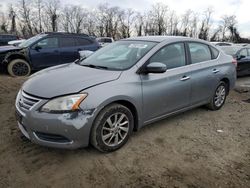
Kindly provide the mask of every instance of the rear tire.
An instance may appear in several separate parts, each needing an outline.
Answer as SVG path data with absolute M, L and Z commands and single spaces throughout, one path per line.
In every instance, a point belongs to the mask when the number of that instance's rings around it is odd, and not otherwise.
M 220 109 L 224 104 L 226 100 L 228 88 L 228 86 L 225 82 L 221 81 L 217 87 L 212 98 L 211 98 L 210 102 L 207 106 L 209 109 L 215 111 Z
M 14 77 L 27 76 L 29 76 L 31 72 L 31 68 L 27 61 L 26 61 L 22 59 L 15 59 L 11 61 L 10 62 L 8 65 L 7 69 L 9 74 Z
M 126 107 L 122 105 L 118 104 L 111 104 L 103 109 L 99 114 L 95 120 L 91 133 L 91 144 L 97 149 L 102 152 L 111 152 L 116 150 L 120 148 L 124 145 L 125 145 L 128 140 L 130 135 L 131 135 L 134 125 L 134 119 L 132 114 L 130 110 Z

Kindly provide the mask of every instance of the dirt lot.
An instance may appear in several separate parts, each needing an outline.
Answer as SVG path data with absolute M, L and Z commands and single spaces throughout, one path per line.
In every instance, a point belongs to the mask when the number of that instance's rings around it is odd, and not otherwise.
M 146 127 L 135 133 L 125 147 L 115 152 L 108 154 L 103 154 L 90 147 L 73 151 L 50 149 L 42 147 L 21 139 L 14 116 L 14 100 L 17 92 L 24 80 L 11 78 L 6 75 L 0 74 L 0 187 L 98 187 L 186 187 L 190 188 L 201 187 L 250 187 L 250 104 L 245 101 L 250 98 L 250 92 L 240 92 L 232 91 L 223 109 L 216 112 L 209 111 L 205 108 L 199 108 L 159 122 Z M 224 132 L 216 132 L 220 129 Z

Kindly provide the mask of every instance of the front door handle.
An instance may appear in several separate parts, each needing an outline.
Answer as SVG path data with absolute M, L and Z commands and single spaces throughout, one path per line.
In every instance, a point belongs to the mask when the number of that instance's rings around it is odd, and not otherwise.
M 215 74 L 221 71 L 217 69 L 213 69 L 213 73 L 215 73 Z
M 179 80 L 184 81 L 189 80 L 191 78 L 187 76 L 184 76 Z

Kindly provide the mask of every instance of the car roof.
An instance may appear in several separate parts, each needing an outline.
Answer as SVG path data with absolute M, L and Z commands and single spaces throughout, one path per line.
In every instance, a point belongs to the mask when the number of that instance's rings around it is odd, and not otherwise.
M 0 36 L 6 36 L 13 37 L 17 37 L 17 35 L 11 34 L 0 34 Z
M 202 42 L 202 43 L 211 44 L 206 41 L 199 39 L 192 38 L 188 37 L 180 36 L 142 36 L 138 37 L 133 37 L 125 39 L 121 39 L 127 41 L 125 40 L 132 41 L 130 40 L 141 41 L 147 41 L 160 43 L 166 41 L 170 42 L 187 41 Z
M 112 39 L 112 37 L 99 37 L 96 39 Z
M 78 36 L 85 37 L 89 37 L 89 35 L 82 33 L 79 34 L 75 33 L 60 32 L 45 32 L 41 34 L 53 35 L 64 36 Z

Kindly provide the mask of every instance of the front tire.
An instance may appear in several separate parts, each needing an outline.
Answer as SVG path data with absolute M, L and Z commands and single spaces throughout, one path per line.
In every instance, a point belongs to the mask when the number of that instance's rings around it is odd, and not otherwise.
M 31 68 L 27 61 L 26 61 L 22 59 L 15 59 L 11 61 L 10 62 L 8 65 L 7 69 L 9 74 L 14 77 L 27 76 L 29 76 L 31 72 Z
M 131 135 L 134 125 L 134 119 L 132 114 L 130 110 L 126 107 L 122 105 L 118 104 L 111 104 L 103 109 L 99 114 L 96 119 L 93 126 L 91 133 L 91 144 L 97 149 L 102 152 L 111 152 L 116 150 L 120 148 L 124 145 L 125 145 L 128 140 L 130 135 Z
M 221 81 L 217 87 L 211 100 L 209 101 L 211 102 L 207 105 L 209 109 L 215 111 L 215 110 L 219 110 L 224 104 L 226 100 L 227 94 L 227 87 L 228 87 L 226 83 L 222 81 Z

